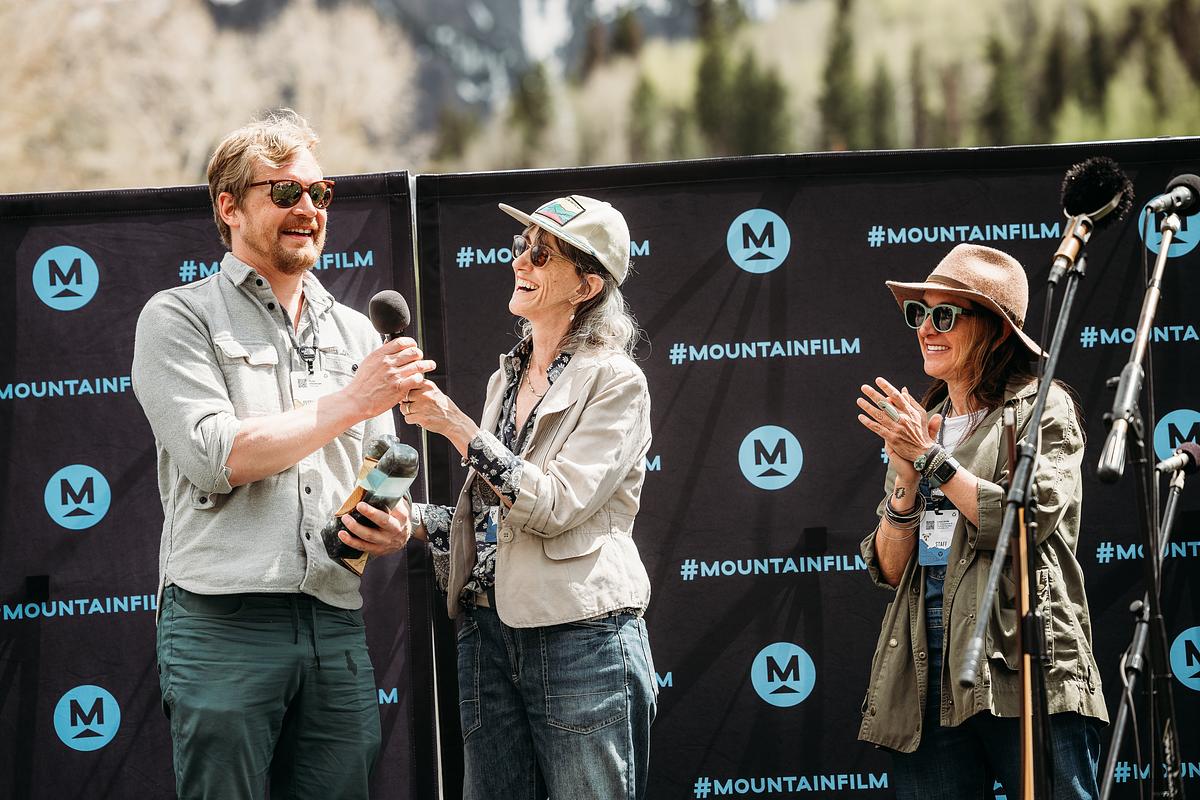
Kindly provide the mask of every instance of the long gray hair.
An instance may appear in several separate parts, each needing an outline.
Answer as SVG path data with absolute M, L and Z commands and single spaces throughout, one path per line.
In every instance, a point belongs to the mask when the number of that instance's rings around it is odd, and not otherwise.
M 608 272 L 596 257 L 543 230 L 540 236 L 553 238 L 555 246 L 567 258 L 573 261 L 580 277 L 595 274 L 603 280 L 603 286 L 597 294 L 576 307 L 568 330 L 560 344 L 560 349 L 573 352 L 582 349 L 615 349 L 632 356 L 637 345 L 645 336 L 629 308 L 614 276 Z M 522 319 L 520 325 L 522 336 L 532 335 L 532 327 L 528 320 Z

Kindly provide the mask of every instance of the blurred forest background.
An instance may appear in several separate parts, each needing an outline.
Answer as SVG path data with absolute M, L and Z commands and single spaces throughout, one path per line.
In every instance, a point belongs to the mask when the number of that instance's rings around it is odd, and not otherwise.
M 1200 0 L 535 0 L 0 0 L 0 99 L 0 193 L 201 183 L 209 153 L 222 135 L 267 109 L 290 105 L 308 118 L 322 136 L 321 157 L 327 174 L 393 170 L 454 172 L 823 150 L 953 147 L 1200 134 Z

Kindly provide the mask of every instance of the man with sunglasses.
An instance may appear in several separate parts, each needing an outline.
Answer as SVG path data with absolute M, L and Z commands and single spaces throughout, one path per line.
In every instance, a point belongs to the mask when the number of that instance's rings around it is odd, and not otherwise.
M 1044 668 L 1050 725 L 1054 798 L 1097 798 L 1098 725 L 1108 718 L 1091 641 L 1091 626 L 1081 568 L 1075 555 L 1080 533 L 1083 442 L 1080 412 L 1066 386 L 1054 382 L 1041 420 L 1030 419 L 1038 387 L 1035 365 L 1043 350 L 1023 329 L 1029 299 L 1025 270 L 1014 257 L 989 247 L 961 243 L 945 256 L 923 283 L 887 282 L 920 348 L 924 371 L 933 381 L 920 401 L 880 376 L 858 399 L 859 421 L 882 439 L 890 459 L 878 524 L 861 545 L 872 580 L 896 593 L 885 614 L 873 662 L 859 738 L 893 751 L 892 777 L 899 800 L 981 800 L 992 797 L 995 779 L 1014 797 L 1020 787 L 1020 665 L 1016 604 L 1010 565 L 1005 565 L 1006 581 L 992 609 L 978 607 L 1000 532 L 1006 484 L 1013 467 L 1004 434 L 1004 411 L 1013 410 L 1020 439 L 1041 427 L 1035 470 L 1039 609 L 1045 622 L 1049 662 Z M 978 688 L 963 688 L 953 678 L 964 658 L 977 614 L 988 613 L 987 644 Z
M 269 779 L 272 797 L 365 797 L 380 743 L 377 690 L 366 646 L 358 577 L 328 558 L 319 532 L 355 483 L 365 444 L 394 429 L 390 410 L 433 368 L 409 338 L 383 344 L 365 316 L 335 301 L 310 271 L 322 251 L 334 181 L 325 179 L 313 153 L 318 138 L 303 119 L 287 110 L 235 131 L 219 144 L 209 164 L 208 179 L 218 232 L 229 250 L 217 275 L 155 294 L 138 318 L 132 374 L 133 387 L 155 434 L 164 522 L 160 552 L 160 607 L 157 650 L 163 705 L 170 719 L 178 797 L 262 797 Z M 387 515 L 361 502 L 357 508 L 375 527 L 344 517 L 343 542 L 377 557 L 401 549 L 408 539 L 407 505 Z

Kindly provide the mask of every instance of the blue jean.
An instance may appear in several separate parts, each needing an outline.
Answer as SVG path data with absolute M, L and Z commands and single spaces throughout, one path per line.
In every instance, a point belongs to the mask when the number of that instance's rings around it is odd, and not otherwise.
M 926 623 L 930 673 L 920 746 L 913 754 L 893 752 L 893 774 L 898 800 L 995 800 L 994 782 L 998 780 L 1004 787 L 1010 800 L 1020 797 L 1020 732 L 1018 719 L 998 717 L 988 713 L 978 713 L 956 727 L 942 727 L 939 720 L 940 684 L 938 673 L 943 661 L 942 607 L 928 608 Z M 1096 778 L 1100 746 L 1099 735 L 1094 721 L 1075 713 L 1058 713 L 1050 716 L 1050 731 L 1053 756 L 1053 800 L 1090 800 L 1099 796 Z
M 458 635 L 458 672 L 465 759 L 464 800 L 633 800 L 645 797 L 649 756 L 650 726 L 655 714 L 657 689 L 644 620 L 631 614 L 538 628 L 509 628 L 492 609 L 479 608 L 463 615 Z

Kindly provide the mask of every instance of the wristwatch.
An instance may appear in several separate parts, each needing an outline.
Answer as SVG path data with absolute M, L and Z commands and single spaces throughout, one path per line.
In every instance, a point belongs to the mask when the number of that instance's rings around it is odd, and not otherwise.
M 941 446 L 935 443 L 929 450 L 916 458 L 913 462 L 913 466 L 918 473 L 924 474 L 927 466 L 934 460 L 938 453 L 942 452 Z
M 951 455 L 946 455 L 945 459 L 939 464 L 926 476 L 929 481 L 932 488 L 937 488 L 951 480 L 961 465 Z

